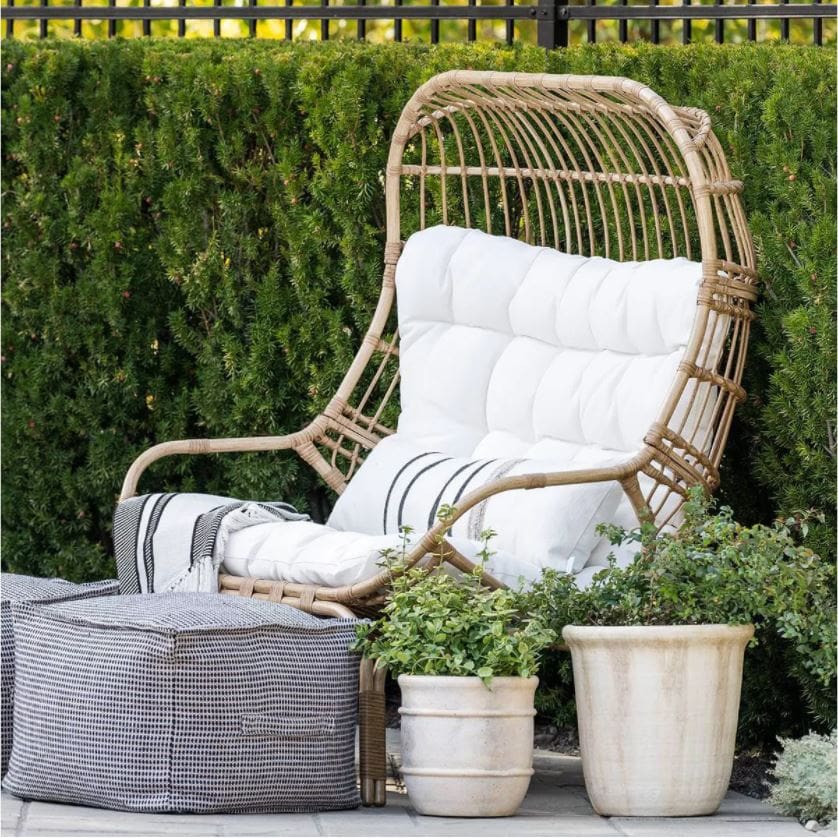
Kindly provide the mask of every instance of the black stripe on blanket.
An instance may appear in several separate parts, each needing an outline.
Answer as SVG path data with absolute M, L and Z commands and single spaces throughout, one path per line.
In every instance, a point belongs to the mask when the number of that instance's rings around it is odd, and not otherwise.
M 152 496 L 146 495 L 139 497 L 134 497 L 122 502 L 117 506 L 114 516 L 113 532 L 114 550 L 118 576 L 120 581 L 120 594 L 140 594 L 139 568 L 137 562 L 137 538 L 140 524 L 146 504 Z
M 151 592 L 155 591 L 154 568 L 154 560 L 153 539 L 164 511 L 169 502 L 175 497 L 174 493 L 167 493 L 159 496 L 152 509 L 148 525 L 145 532 L 143 548 L 143 555 L 146 579 L 146 591 Z
M 212 554 L 218 532 L 224 517 L 230 512 L 241 506 L 241 502 L 216 507 L 207 512 L 200 515 L 196 518 L 193 530 L 191 546 L 191 567 L 204 556 Z

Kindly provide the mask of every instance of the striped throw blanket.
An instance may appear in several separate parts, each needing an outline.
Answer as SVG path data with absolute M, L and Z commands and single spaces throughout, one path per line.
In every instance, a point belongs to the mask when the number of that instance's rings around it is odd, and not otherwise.
M 308 520 L 309 516 L 298 512 L 288 504 L 280 502 L 251 502 L 216 496 L 192 493 L 158 493 L 131 498 L 120 503 L 115 512 L 113 533 L 114 547 L 121 594 L 185 591 L 190 592 L 218 592 L 218 571 L 223 559 L 225 546 L 232 533 L 250 526 L 278 521 L 295 521 Z

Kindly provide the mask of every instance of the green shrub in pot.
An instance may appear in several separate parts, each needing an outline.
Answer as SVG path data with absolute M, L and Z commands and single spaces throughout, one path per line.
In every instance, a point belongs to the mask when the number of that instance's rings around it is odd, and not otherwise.
M 356 648 L 397 675 L 402 694 L 402 773 L 413 807 L 422 814 L 484 817 L 514 814 L 526 794 L 532 770 L 534 695 L 541 652 L 555 641 L 557 635 L 527 609 L 528 600 L 510 589 L 492 590 L 482 583 L 482 563 L 470 574 L 458 576 L 399 567 L 401 556 L 389 555 L 389 566 L 402 572 L 393 574 L 392 589 L 380 620 L 359 626 Z M 491 531 L 483 532 L 483 560 L 488 559 Z
M 581 749 L 588 790 L 594 807 L 602 814 L 645 815 L 705 814 L 714 811 L 727 788 L 732 762 L 745 646 L 768 629 L 790 643 L 810 674 L 826 685 L 835 680 L 835 615 L 834 570 L 796 542 L 794 529 L 806 531 L 806 514 L 768 526 L 737 524 L 728 508 L 715 512 L 699 490 L 693 490 L 685 506 L 681 529 L 659 535 L 649 526 L 630 532 L 614 527 L 601 527 L 614 543 L 637 542 L 640 552 L 627 568 L 612 564 L 595 575 L 589 587 L 579 591 L 571 578 L 548 571 L 530 596 L 546 623 L 561 633 L 572 652 Z
M 745 526 L 735 521 L 729 507 L 717 509 L 696 487 L 684 507 L 684 521 L 678 531 L 658 536 L 651 526 L 629 531 L 608 525 L 599 528 L 615 544 L 631 542 L 638 544 L 636 560 L 625 568 L 612 564 L 596 575 L 587 589 L 578 590 L 571 576 L 547 571 L 531 593 L 533 606 L 549 626 L 559 633 L 565 625 L 634 626 L 716 624 L 753 624 L 757 630 L 751 643 L 756 645 L 763 630 L 775 631 L 795 647 L 804 668 L 827 687 L 836 680 L 835 569 L 807 548 L 798 544 L 797 536 L 805 536 L 812 513 L 800 513 L 772 525 Z
M 537 673 L 541 652 L 556 639 L 556 634 L 526 609 L 526 600 L 509 589 L 492 589 L 482 584 L 483 564 L 479 564 L 473 573 L 457 577 L 444 573 L 430 573 L 419 567 L 400 572 L 401 555 L 387 554 L 384 559 L 393 572 L 391 593 L 379 621 L 359 625 L 357 649 L 387 667 L 393 675 L 423 675 L 478 676 L 489 688 L 493 677 L 501 676 L 532 677 Z M 484 562 L 489 555 L 489 542 L 494 533 L 487 531 L 482 534 Z M 407 527 L 403 532 L 405 543 L 410 531 Z

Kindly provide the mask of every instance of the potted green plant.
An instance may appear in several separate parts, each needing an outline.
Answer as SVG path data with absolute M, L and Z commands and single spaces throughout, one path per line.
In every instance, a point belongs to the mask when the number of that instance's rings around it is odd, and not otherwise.
M 548 572 L 532 592 L 548 625 L 559 631 L 572 654 L 580 743 L 586 784 L 593 807 L 599 814 L 661 816 L 710 814 L 716 810 L 728 787 L 734 751 L 744 652 L 766 626 L 785 637 L 824 679 L 834 675 L 835 621 L 833 570 L 809 550 L 797 545 L 791 531 L 793 524 L 807 525 L 803 519 L 747 527 L 737 523 L 727 507 L 714 514 L 700 490 L 695 489 L 685 505 L 683 526 L 676 532 L 659 535 L 649 526 L 629 533 L 615 527 L 601 527 L 614 544 L 636 540 L 641 548 L 634 562 L 623 569 L 613 563 L 595 576 L 588 589 L 577 590 L 571 578 Z
M 419 814 L 470 817 L 494 817 L 514 814 L 527 792 L 532 772 L 534 695 L 538 680 L 536 675 L 542 650 L 555 641 L 556 635 L 522 607 L 523 600 L 512 590 L 492 590 L 482 583 L 482 562 L 473 573 L 459 577 L 418 568 L 403 570 L 399 557 L 387 556 L 388 564 L 393 570 L 392 589 L 380 620 L 359 626 L 357 648 L 397 676 L 402 695 L 401 717 L 402 773 L 411 803 Z M 483 532 L 483 562 L 490 555 L 488 545 L 493 532 Z M 410 533 L 405 530 L 403 547 Z

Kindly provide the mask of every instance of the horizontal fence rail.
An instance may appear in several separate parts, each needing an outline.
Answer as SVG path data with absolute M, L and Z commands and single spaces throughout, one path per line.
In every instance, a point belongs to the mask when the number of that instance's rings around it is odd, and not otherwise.
M 788 41 L 790 20 L 804 20 L 812 22 L 811 43 L 823 45 L 823 20 L 835 20 L 838 6 L 815 1 L 810 3 L 758 3 L 752 0 L 745 4 L 692 4 L 691 0 L 684 0 L 682 5 L 659 5 L 659 0 L 653 0 L 647 5 L 629 5 L 627 0 L 619 0 L 617 5 L 598 5 L 596 0 L 585 0 L 584 5 L 561 0 L 538 0 L 537 4 L 515 4 L 514 0 L 505 0 L 505 5 L 477 5 L 477 0 L 468 0 L 468 5 L 439 5 L 439 0 L 431 0 L 430 4 L 403 5 L 403 0 L 394 0 L 394 5 L 329 5 L 329 0 L 321 0 L 320 5 L 293 5 L 294 0 L 286 0 L 285 5 L 257 5 L 257 0 L 247 0 L 248 5 L 225 6 L 218 0 L 211 6 L 187 5 L 187 0 L 179 0 L 176 6 L 151 5 L 151 0 L 143 0 L 142 6 L 118 6 L 111 0 L 105 5 L 82 5 L 82 0 L 74 0 L 73 5 L 49 5 L 49 0 L 39 0 L 39 5 L 16 5 L 15 0 L 6 0 L 7 5 L 0 7 L 0 19 L 6 20 L 6 36 L 14 36 L 14 21 L 39 21 L 39 37 L 49 36 L 49 21 L 74 21 L 74 34 L 82 35 L 81 21 L 108 22 L 107 36 L 117 35 L 116 24 L 120 21 L 140 21 L 145 35 L 150 35 L 152 21 L 177 21 L 177 35 L 186 35 L 186 21 L 213 21 L 213 35 L 219 36 L 221 21 L 228 20 L 247 22 L 250 36 L 255 36 L 257 21 L 285 21 L 285 38 L 292 39 L 294 21 L 320 21 L 320 38 L 329 39 L 329 21 L 356 21 L 358 38 L 365 38 L 367 21 L 394 21 L 393 39 L 402 41 L 402 20 L 430 22 L 430 41 L 438 44 L 440 21 L 467 22 L 466 41 L 476 41 L 476 21 L 505 21 L 505 41 L 513 43 L 515 21 L 535 21 L 537 44 L 546 48 L 568 46 L 571 21 L 584 21 L 588 42 L 597 41 L 597 22 L 617 23 L 618 41 L 629 41 L 628 26 L 629 21 L 651 21 L 648 41 L 661 43 L 660 22 L 681 22 L 681 41 L 686 44 L 692 42 L 692 23 L 697 20 L 714 22 L 713 39 L 719 43 L 725 42 L 725 22 L 742 21 L 747 22 L 747 40 L 757 41 L 757 21 L 779 21 L 779 37 Z

